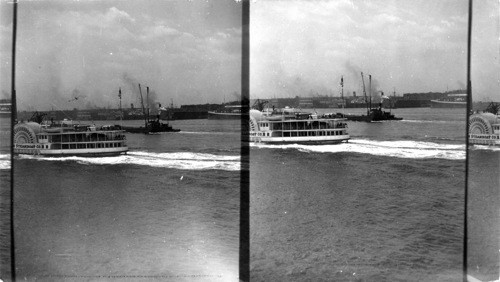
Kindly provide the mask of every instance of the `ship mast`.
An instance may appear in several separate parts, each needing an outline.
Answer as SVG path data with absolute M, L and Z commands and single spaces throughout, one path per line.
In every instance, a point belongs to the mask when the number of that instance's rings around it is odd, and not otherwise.
M 141 101 L 141 105 L 144 118 L 145 122 L 145 130 L 147 130 L 147 119 L 144 106 L 142 93 L 140 84 L 139 83 L 139 88 Z
M 147 95 L 146 99 L 147 113 L 147 119 L 149 123 L 150 117 L 149 101 L 149 86 L 147 86 Z
M 367 107 L 367 115 L 369 115 L 368 103 L 365 87 L 363 72 L 361 72 L 361 76 L 363 85 L 363 92 L 365 100 L 365 103 Z
M 120 116 L 120 122 L 123 127 L 123 118 L 122 103 L 122 99 L 121 86 L 119 89 L 119 95 L 118 93 L 119 100 Z
M 343 76 L 341 76 L 341 83 L 340 81 L 341 89 L 341 94 L 342 108 L 346 107 L 344 105 L 343 87 L 344 85 L 343 80 Z
M 371 92 L 372 88 L 371 81 L 371 75 L 369 75 L 369 107 L 371 111 L 372 105 L 372 96 Z

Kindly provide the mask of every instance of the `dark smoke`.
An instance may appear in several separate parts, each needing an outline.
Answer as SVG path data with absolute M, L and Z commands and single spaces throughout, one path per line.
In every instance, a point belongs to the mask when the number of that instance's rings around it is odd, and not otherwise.
M 157 95 L 155 90 L 149 89 L 149 94 L 148 96 L 147 89 L 148 86 L 141 83 L 141 88 L 139 91 L 139 84 L 140 82 L 136 79 L 132 77 L 127 73 L 122 74 L 122 79 L 125 84 L 122 88 L 122 93 L 124 96 L 127 91 L 133 93 L 134 97 L 136 97 L 134 104 L 140 107 L 141 95 L 142 92 L 142 97 L 145 109 L 149 107 L 151 112 L 158 108 Z M 122 96 L 122 100 L 126 97 Z

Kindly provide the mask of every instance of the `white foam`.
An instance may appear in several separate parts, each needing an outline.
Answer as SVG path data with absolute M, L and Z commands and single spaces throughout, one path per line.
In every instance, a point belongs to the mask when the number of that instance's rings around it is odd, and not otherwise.
M 436 120 L 406 120 L 404 119 L 396 122 L 401 123 L 430 123 L 434 124 L 438 123 L 445 124 L 462 124 L 465 122 L 463 121 L 454 121 Z
M 11 164 L 10 160 L 0 160 L 0 170 L 7 170 L 11 169 Z
M 10 156 L 12 155 L 8 154 L 0 154 L 0 170 L 7 170 L 11 168 L 11 163 Z
M 474 145 L 470 147 L 470 149 L 475 150 L 480 150 L 491 151 L 500 152 L 500 147 L 496 146 L 478 145 Z
M 101 158 L 72 156 L 66 157 L 49 157 L 25 155 L 20 155 L 20 158 L 41 160 L 50 161 L 74 161 L 82 164 L 105 165 L 110 165 L 127 164 L 167 168 L 191 170 L 212 170 L 210 169 L 220 170 L 235 171 L 240 170 L 240 156 L 219 155 L 198 153 L 186 152 L 161 153 L 147 152 L 128 152 L 128 155 L 123 155 L 108 157 L 99 157 Z
M 456 160 L 464 160 L 466 155 L 465 149 L 465 145 L 441 144 L 429 142 L 407 141 L 379 141 L 359 139 L 351 139 L 348 143 L 344 143 L 331 145 L 301 145 L 297 144 L 283 145 L 273 145 L 252 143 L 251 146 L 262 148 L 279 148 L 286 149 L 293 148 L 305 152 L 334 153 L 345 152 L 349 152 L 382 156 L 417 159 L 434 158 Z
M 182 131 L 179 132 L 175 134 L 185 134 L 202 135 L 221 135 L 236 134 L 240 135 L 240 132 L 207 132 L 209 131 L 200 132 Z

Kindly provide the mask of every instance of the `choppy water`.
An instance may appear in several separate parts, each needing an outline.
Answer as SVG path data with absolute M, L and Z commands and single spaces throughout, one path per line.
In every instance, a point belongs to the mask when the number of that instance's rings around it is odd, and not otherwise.
M 174 127 L 182 129 L 181 133 L 165 133 L 147 136 L 142 134 L 127 134 L 130 151 L 127 155 L 100 158 L 68 157 L 53 158 L 23 155 L 15 158 L 15 198 L 16 274 L 19 279 L 54 281 L 70 279 L 96 280 L 103 279 L 149 279 L 177 281 L 190 281 L 194 279 L 204 281 L 236 281 L 238 274 L 240 157 L 240 138 L 239 121 L 188 120 L 175 122 Z M 8 169 L 8 154 L 1 154 L 0 165 Z
M 469 274 L 482 281 L 494 281 L 499 279 L 500 275 L 500 260 L 499 256 L 500 246 L 500 159 L 500 149 L 483 146 L 473 146 L 469 152 L 469 168 L 468 187 L 469 195 L 467 204 L 468 214 L 468 262 Z
M 251 144 L 251 281 L 460 281 L 462 272 L 465 166 L 465 114 L 462 110 L 398 109 L 392 112 L 406 119 L 395 122 L 365 123 L 349 122 L 349 129 L 352 139 L 346 144 L 320 146 Z M 60 158 L 21 156 L 15 160 L 17 274 L 19 279 L 52 281 L 78 279 L 85 281 L 128 279 L 184 281 L 236 281 L 238 272 L 239 180 L 240 142 L 239 121 L 185 120 L 172 123 L 182 132 L 152 135 L 128 134 L 129 155 L 101 158 L 64 157 Z M 476 145 L 469 153 L 469 220 L 469 269 L 476 278 L 492 280 L 498 277 L 499 221 L 499 188 L 500 150 Z M 10 160 L 8 138 L 9 123 L 0 122 L 0 210 L 3 225 L 0 229 L 0 274 L 4 280 L 9 277 L 8 212 Z M 128 121 L 138 125 L 141 121 Z
M 406 120 L 375 123 L 349 122 L 350 142 L 345 144 L 322 146 L 292 145 L 267 145 L 253 144 L 250 155 L 251 195 L 251 278 L 257 281 L 460 281 L 462 277 L 465 168 L 465 112 L 461 110 L 446 111 L 431 109 L 401 109 L 394 112 Z

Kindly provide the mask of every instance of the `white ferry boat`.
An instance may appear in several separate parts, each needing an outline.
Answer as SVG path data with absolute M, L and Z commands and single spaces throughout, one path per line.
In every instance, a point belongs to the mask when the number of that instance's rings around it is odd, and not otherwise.
M 272 110 L 268 109 L 263 112 L 254 109 L 250 110 L 250 142 L 260 142 L 278 144 L 286 143 L 309 144 L 325 144 L 338 143 L 349 140 L 350 136 L 347 132 L 347 125 L 345 118 L 339 118 L 334 115 L 329 115 L 317 116 L 316 114 L 304 113 L 288 107 L 281 110 Z
M 485 145 L 496 146 L 500 146 L 500 117 L 492 113 L 477 113 L 471 115 L 469 119 L 469 144 Z
M 102 126 L 81 125 L 64 119 L 60 124 L 42 124 L 35 122 L 28 122 L 16 124 L 14 128 L 14 154 L 24 154 L 54 156 L 76 155 L 89 156 L 98 156 L 119 155 L 128 151 L 124 131 L 112 125 Z

